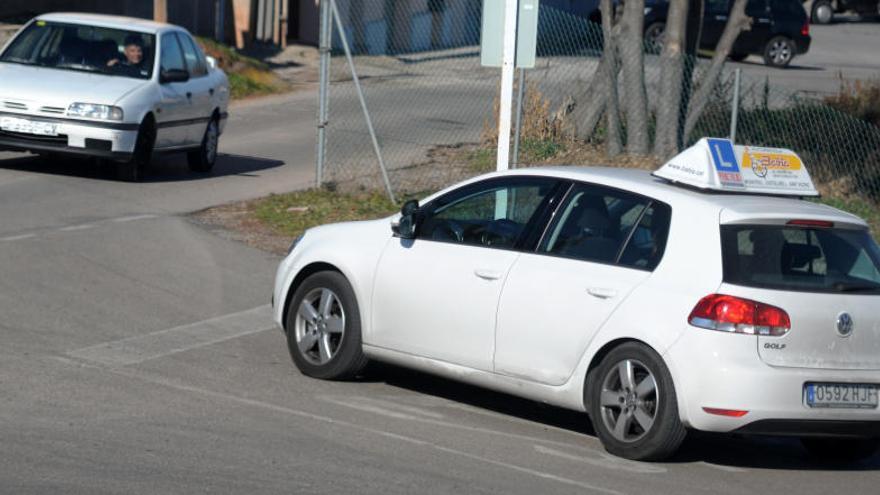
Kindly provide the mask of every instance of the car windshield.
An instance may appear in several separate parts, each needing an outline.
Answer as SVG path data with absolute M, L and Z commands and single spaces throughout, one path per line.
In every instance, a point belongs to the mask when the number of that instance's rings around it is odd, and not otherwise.
M 880 249 L 867 230 L 831 228 L 810 228 L 790 226 L 728 225 L 721 228 L 724 276 L 725 282 L 737 285 L 774 289 L 815 292 L 825 292 L 859 294 L 880 294 Z
M 65 70 L 99 73 L 113 76 L 148 79 L 152 76 L 155 52 L 155 36 L 137 32 L 83 25 L 37 21 L 32 23 L 9 45 L 0 58 L 0 62 L 6 62 Z

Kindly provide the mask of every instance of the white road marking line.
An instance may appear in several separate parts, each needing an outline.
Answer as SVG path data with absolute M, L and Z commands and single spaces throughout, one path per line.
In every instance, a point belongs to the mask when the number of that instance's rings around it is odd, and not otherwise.
M 28 239 L 36 237 L 36 234 L 24 234 L 20 235 L 17 235 L 0 238 L 0 241 L 16 241 Z
M 669 472 L 666 468 L 645 463 L 624 460 L 602 453 L 598 453 L 602 458 L 600 459 L 571 454 L 539 445 L 533 446 L 537 452 L 577 462 L 589 464 L 598 467 L 614 470 L 618 470 L 641 474 L 660 474 Z
M 403 411 L 407 413 L 424 416 L 435 419 L 443 419 L 445 415 L 416 407 L 403 404 L 397 402 L 370 397 L 359 396 L 351 397 L 351 399 L 358 401 L 375 404 L 392 409 Z
M 80 225 L 76 225 L 59 228 L 58 231 L 63 232 L 68 232 L 84 230 L 95 228 L 95 224 L 82 224 Z
M 68 352 L 68 356 L 112 367 L 131 365 L 206 346 L 243 336 L 265 331 L 275 327 L 270 306 L 265 305 L 255 308 L 165 330 L 96 345 Z
M 748 470 L 734 467 L 715 464 L 704 461 L 700 461 L 695 464 L 697 464 L 727 472 L 734 473 L 743 473 L 748 472 Z
M 258 400 L 250 399 L 183 384 L 175 383 L 163 378 L 154 377 L 128 369 L 118 368 L 106 368 L 99 365 L 74 362 L 74 364 L 89 366 L 116 374 L 175 389 L 236 403 L 264 409 L 280 413 L 299 417 L 370 433 L 416 445 L 426 447 L 457 456 L 474 460 L 545 479 L 591 491 L 611 495 L 624 495 L 622 492 L 559 476 L 549 473 L 442 446 L 431 442 L 374 428 L 367 427 L 346 421 L 331 418 Z M 63 361 L 67 361 L 63 358 L 59 357 Z
M 144 214 L 142 215 L 135 215 L 115 218 L 111 220 L 112 222 L 121 223 L 140 220 L 150 219 L 157 218 L 157 215 L 149 214 Z
M 341 398 L 332 396 L 317 396 L 318 399 L 327 402 L 349 408 L 382 415 L 392 417 L 396 419 L 402 419 L 456 429 L 473 432 L 499 436 L 536 443 L 540 443 L 556 445 L 561 447 L 579 449 L 594 452 L 594 450 L 587 447 L 525 435 L 511 433 L 480 427 L 470 426 L 427 418 L 419 417 L 391 411 L 378 407 L 361 404 L 355 404 L 350 401 L 350 397 Z

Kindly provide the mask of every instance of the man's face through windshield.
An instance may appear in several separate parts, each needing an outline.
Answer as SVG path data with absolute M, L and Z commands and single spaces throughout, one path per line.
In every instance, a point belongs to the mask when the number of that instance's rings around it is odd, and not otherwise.
M 142 62 L 143 58 L 143 50 L 141 46 L 137 44 L 127 44 L 124 49 L 124 54 L 129 64 L 134 65 L 138 65 Z

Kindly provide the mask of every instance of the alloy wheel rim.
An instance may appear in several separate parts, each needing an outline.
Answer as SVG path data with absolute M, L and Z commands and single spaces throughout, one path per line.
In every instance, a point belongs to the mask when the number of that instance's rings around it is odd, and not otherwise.
M 820 5 L 816 10 L 816 17 L 819 22 L 824 24 L 830 22 L 831 18 L 832 18 L 833 14 L 831 7 L 827 5 Z
M 783 64 L 789 60 L 791 56 L 791 49 L 785 41 L 775 41 L 771 47 L 770 54 L 775 63 L 779 65 Z
M 212 121 L 209 125 L 208 130 L 206 141 L 206 157 L 211 164 L 216 158 L 218 146 L 218 139 L 217 126 L 216 122 Z
M 657 416 L 659 392 L 657 381 L 649 368 L 639 361 L 632 359 L 627 359 L 620 362 L 607 373 L 602 382 L 600 405 L 602 420 L 606 428 L 616 440 L 628 443 L 638 441 L 651 431 Z
M 648 34 L 644 37 L 647 39 L 649 48 L 652 53 L 658 53 L 662 52 L 663 46 L 663 35 L 665 30 L 658 27 L 653 27 L 648 30 Z
M 295 339 L 299 354 L 311 364 L 322 365 L 331 361 L 340 350 L 345 331 L 345 311 L 338 296 L 332 290 L 325 288 L 317 288 L 306 294 L 298 308 L 295 325 Z

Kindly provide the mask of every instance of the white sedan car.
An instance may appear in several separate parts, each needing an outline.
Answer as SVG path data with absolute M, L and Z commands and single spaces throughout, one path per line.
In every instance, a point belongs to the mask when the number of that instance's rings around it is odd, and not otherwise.
M 188 153 L 188 164 L 193 171 L 209 172 L 215 163 L 219 137 L 226 121 L 229 98 L 228 79 L 212 59 L 206 57 L 191 35 L 183 28 L 131 18 L 81 14 L 48 14 L 33 19 L 8 43 L 0 56 L 0 149 L 46 153 L 76 154 L 109 159 L 115 162 L 120 179 L 136 181 L 143 176 L 154 152 L 184 151 Z
M 293 361 L 305 375 L 336 380 L 355 376 L 369 359 L 392 363 L 587 413 L 607 451 L 629 459 L 658 460 L 673 454 L 689 430 L 794 435 L 814 454 L 850 458 L 872 455 L 880 437 L 880 311 L 880 251 L 862 218 L 796 197 L 816 194 L 799 157 L 785 150 L 734 147 L 726 140 L 703 140 L 653 174 L 638 170 L 572 167 L 524 169 L 478 177 L 435 194 L 420 204 L 409 202 L 391 219 L 329 225 L 311 229 L 296 241 L 278 269 L 273 293 L 275 320 L 285 332 Z

